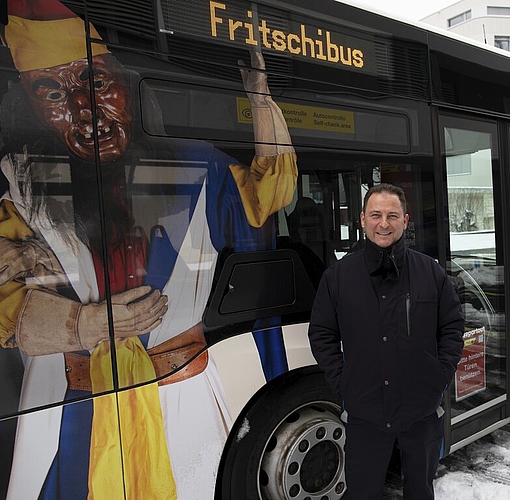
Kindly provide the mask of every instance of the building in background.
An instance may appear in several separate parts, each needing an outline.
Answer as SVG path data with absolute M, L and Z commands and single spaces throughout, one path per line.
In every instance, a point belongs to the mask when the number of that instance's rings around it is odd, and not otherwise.
M 510 0 L 461 0 L 438 11 L 422 19 L 424 22 L 496 47 L 510 51 Z

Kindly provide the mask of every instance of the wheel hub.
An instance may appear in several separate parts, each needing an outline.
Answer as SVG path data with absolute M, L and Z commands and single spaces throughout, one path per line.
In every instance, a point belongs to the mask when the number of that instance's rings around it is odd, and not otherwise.
M 344 473 L 344 455 L 343 448 L 345 440 L 344 426 L 340 420 L 337 407 L 331 408 L 332 404 L 316 404 L 308 405 L 292 413 L 278 425 L 267 443 L 262 457 L 259 478 L 261 492 L 263 500 L 339 500 L 346 492 Z

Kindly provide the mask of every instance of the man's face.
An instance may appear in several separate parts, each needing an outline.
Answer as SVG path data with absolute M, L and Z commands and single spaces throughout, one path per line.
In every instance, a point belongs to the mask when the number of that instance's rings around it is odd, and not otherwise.
M 88 161 L 94 161 L 94 147 L 92 107 L 90 98 L 89 69 L 86 58 L 58 66 L 28 71 L 21 73 L 21 82 L 36 116 L 40 122 L 57 135 L 72 153 Z M 106 162 L 116 160 L 124 154 L 130 141 L 132 120 L 131 109 L 131 98 L 128 85 L 119 63 L 111 56 L 94 56 L 94 86 L 97 116 L 97 140 L 101 161 Z
M 360 216 L 362 225 L 368 239 L 377 245 L 382 248 L 388 248 L 399 240 L 407 226 L 409 218 L 409 214 L 404 214 L 402 206 L 397 195 L 382 192 L 384 193 L 373 193 L 368 200 L 365 212 L 361 212 Z

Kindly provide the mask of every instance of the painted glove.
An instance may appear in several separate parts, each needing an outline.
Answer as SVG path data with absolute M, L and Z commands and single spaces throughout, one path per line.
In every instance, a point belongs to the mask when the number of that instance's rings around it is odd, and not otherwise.
M 58 295 L 37 289 L 29 290 L 19 315 L 16 330 L 16 340 L 19 347 L 27 354 L 32 356 L 89 349 L 93 348 L 100 342 L 109 338 L 110 333 L 106 302 L 92 303 L 85 305 Z M 167 304 L 168 298 L 158 290 L 152 291 L 150 286 L 142 286 L 112 296 L 113 332 L 115 337 L 122 338 L 148 333 L 159 325 L 168 308 Z

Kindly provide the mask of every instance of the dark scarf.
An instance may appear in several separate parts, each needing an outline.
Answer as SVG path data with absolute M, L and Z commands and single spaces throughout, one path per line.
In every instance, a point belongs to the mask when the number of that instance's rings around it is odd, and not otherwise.
M 364 249 L 365 260 L 371 276 L 380 276 L 384 279 L 389 278 L 398 279 L 404 266 L 405 248 L 405 241 L 402 236 L 395 244 L 387 248 L 382 248 L 377 245 L 368 239 L 366 241 L 366 245 Z

